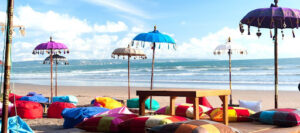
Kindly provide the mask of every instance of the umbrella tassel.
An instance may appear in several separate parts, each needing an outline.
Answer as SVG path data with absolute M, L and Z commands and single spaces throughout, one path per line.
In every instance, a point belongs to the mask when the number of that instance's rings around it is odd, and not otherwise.
M 281 31 L 282 37 L 282 41 L 284 38 L 284 34 L 282 29 Z
M 293 28 L 292 30 L 293 38 L 295 38 L 295 34 Z
M 270 38 L 273 38 L 272 31 L 271 29 L 270 32 Z
M 248 35 L 250 35 L 250 25 L 248 25 Z
M 174 43 L 173 48 L 175 51 L 176 49 L 176 45 Z
M 161 45 L 160 43 L 159 46 L 159 50 L 161 46 Z
M 170 47 L 168 43 L 168 49 L 169 51 L 169 47 Z

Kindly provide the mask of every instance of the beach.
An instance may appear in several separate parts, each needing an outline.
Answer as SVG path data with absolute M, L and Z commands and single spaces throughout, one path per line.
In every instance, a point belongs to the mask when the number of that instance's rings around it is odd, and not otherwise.
M 59 96 L 64 95 L 73 95 L 77 97 L 79 102 L 78 101 L 78 106 L 86 106 L 90 105 L 91 100 L 97 96 L 107 96 L 125 100 L 127 99 L 127 87 L 113 86 L 59 86 L 58 93 Z M 274 108 L 274 91 L 264 90 L 233 90 L 233 103 L 238 104 L 238 100 L 261 101 L 262 103 L 262 110 L 270 109 Z M 63 119 L 56 119 L 43 118 L 43 119 L 25 120 L 33 130 L 38 131 L 52 131 L 54 132 L 58 130 L 62 130 Z M 279 108 L 300 108 L 300 103 L 299 105 L 300 97 L 300 93 L 297 91 L 279 91 Z M 18 83 L 14 85 L 13 92 L 19 95 L 25 95 L 29 92 L 36 92 L 44 95 L 45 96 L 50 96 L 50 87 L 45 85 L 23 84 Z M 221 107 L 221 100 L 217 97 L 207 97 L 209 101 L 213 107 Z M 158 101 L 161 106 L 165 106 L 169 104 L 169 97 L 154 97 L 154 99 Z M 150 88 L 144 87 L 132 87 L 131 96 L 132 98 L 136 97 L 136 90 L 147 90 Z M 176 99 L 176 103 L 181 103 L 186 102 L 184 98 L 179 97 Z M 165 88 L 153 88 L 156 89 L 167 89 Z M 192 88 L 185 88 L 188 89 L 194 89 Z M 196 88 L 201 88 L 200 86 Z

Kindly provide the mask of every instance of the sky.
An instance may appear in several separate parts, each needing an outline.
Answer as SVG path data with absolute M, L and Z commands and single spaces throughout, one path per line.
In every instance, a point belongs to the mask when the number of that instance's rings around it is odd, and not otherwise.
M 13 61 L 43 60 L 47 55 L 32 55 L 32 50 L 39 44 L 49 41 L 49 37 L 52 36 L 54 41 L 66 44 L 70 50 L 70 54 L 64 55 L 69 59 L 110 59 L 114 49 L 121 47 L 126 47 L 137 34 L 152 31 L 155 24 L 160 32 L 170 35 L 175 41 L 177 46 L 177 50 L 169 49 L 167 45 L 161 47 L 156 53 L 156 59 L 179 59 L 183 58 L 200 59 L 228 59 L 226 55 L 217 56 L 213 55 L 214 49 L 219 45 L 224 44 L 229 36 L 232 38 L 232 44 L 241 46 L 248 50 L 248 55 L 233 55 L 232 59 L 262 59 L 274 57 L 274 46 L 268 29 L 261 30 L 263 34 L 259 39 L 255 34 L 258 28 L 251 28 L 251 36 L 241 34 L 238 29 L 239 21 L 250 11 L 257 8 L 269 7 L 273 0 L 227 0 L 229 1 L 219 0 L 208 1 L 200 0 L 191 0 L 187 1 L 179 0 L 38 0 L 15 0 L 14 9 L 14 24 L 24 25 L 26 29 L 26 36 L 22 37 L 16 28 L 14 33 L 12 55 Z M 296 38 L 292 38 L 292 33 L 290 29 L 284 30 L 285 37 L 281 40 L 281 34 L 279 34 L 279 58 L 291 58 L 300 57 L 300 31 L 295 29 Z M 293 8 L 299 8 L 300 0 L 279 0 L 279 6 Z M 0 22 L 6 22 L 6 1 L 0 1 Z M 139 48 L 144 50 L 148 57 L 151 58 L 152 52 L 149 47 Z M 0 33 L 0 49 L 3 50 L 4 40 L 4 34 Z

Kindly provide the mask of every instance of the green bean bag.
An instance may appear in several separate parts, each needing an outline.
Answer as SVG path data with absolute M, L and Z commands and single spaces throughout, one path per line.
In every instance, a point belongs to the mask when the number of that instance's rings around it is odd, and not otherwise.
M 128 99 L 127 102 L 127 107 L 130 108 L 139 108 L 139 98 L 131 98 L 133 99 Z M 156 110 L 160 108 L 160 106 L 158 102 L 154 99 L 152 99 L 152 110 Z M 150 109 L 150 99 L 147 99 L 145 102 L 145 107 L 146 109 Z

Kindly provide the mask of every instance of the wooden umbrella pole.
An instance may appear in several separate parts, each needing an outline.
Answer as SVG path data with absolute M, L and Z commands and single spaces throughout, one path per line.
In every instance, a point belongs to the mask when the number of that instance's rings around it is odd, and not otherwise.
M 10 85 L 10 80 L 11 62 L 11 55 L 10 57 L 11 51 L 13 28 L 13 14 L 14 0 L 8 0 L 7 7 L 7 22 L 6 37 L 5 46 L 6 44 L 5 53 L 5 64 L 4 75 L 3 98 L 3 102 L 2 109 L 3 107 L 2 114 L 2 119 L 1 130 L 3 133 L 7 133 L 8 123 L 8 110 L 9 100 L 8 100 Z
M 152 91 L 153 87 L 153 81 L 154 67 L 155 55 L 155 51 L 156 45 L 154 41 L 153 46 L 153 52 L 152 63 L 152 67 L 151 80 L 151 86 L 150 88 Z M 150 111 L 152 108 L 152 96 L 150 96 Z
M 53 100 L 53 57 L 52 52 L 53 52 L 51 49 L 50 54 L 50 63 L 51 69 L 50 67 L 51 70 L 50 71 L 51 75 L 50 73 L 50 77 L 51 83 L 50 81 L 51 86 L 50 84 L 51 89 L 50 87 L 51 93 L 51 98 L 50 96 L 51 100 L 51 104 Z
M 275 30 L 274 33 L 275 31 L 274 46 L 274 67 L 275 67 L 274 69 L 275 73 L 274 71 L 275 77 L 275 108 L 278 108 L 278 28 L 273 29 Z M 278 0 L 274 0 L 275 4 L 275 7 L 278 7 Z
M 58 67 L 57 69 L 58 61 L 56 59 L 55 64 L 56 62 L 56 68 L 55 81 L 56 79 L 55 84 L 55 95 L 56 97 L 58 92 L 57 81 L 57 71 Z
M 229 58 L 229 85 L 231 93 L 230 94 L 230 105 L 232 105 L 232 88 L 231 75 L 231 50 L 230 48 L 228 52 Z
M 275 81 L 275 108 L 278 108 L 278 30 L 279 29 L 275 28 L 274 48 L 274 65 L 275 69 L 274 67 Z
M 128 99 L 130 99 L 130 55 L 128 55 Z

